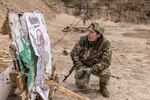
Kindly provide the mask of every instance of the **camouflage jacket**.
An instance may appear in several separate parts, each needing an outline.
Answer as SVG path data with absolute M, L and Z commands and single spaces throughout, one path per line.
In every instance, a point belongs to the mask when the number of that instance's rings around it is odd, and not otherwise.
M 76 44 L 71 52 L 71 57 L 73 61 L 74 66 L 78 68 L 78 67 L 83 66 L 89 67 L 94 68 L 92 69 L 99 71 L 97 70 L 102 70 L 109 67 L 111 63 L 111 55 L 112 57 L 111 45 L 109 41 L 107 40 L 102 36 L 101 38 L 97 39 L 97 41 L 93 43 L 92 44 L 88 42 L 88 40 L 87 36 L 82 36 L 79 41 L 77 44 L 76 42 Z

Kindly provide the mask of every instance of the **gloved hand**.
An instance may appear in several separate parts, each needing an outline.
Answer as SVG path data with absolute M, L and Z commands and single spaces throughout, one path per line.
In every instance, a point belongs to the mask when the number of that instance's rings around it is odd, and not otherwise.
M 93 69 L 91 68 L 86 68 L 82 69 L 88 74 L 92 74 L 91 73 Z
M 90 76 L 91 72 L 92 72 L 92 68 L 89 68 L 83 67 L 79 69 L 76 74 L 78 75 L 76 75 L 77 77 L 75 78 L 79 79 L 83 79 L 82 78 Z

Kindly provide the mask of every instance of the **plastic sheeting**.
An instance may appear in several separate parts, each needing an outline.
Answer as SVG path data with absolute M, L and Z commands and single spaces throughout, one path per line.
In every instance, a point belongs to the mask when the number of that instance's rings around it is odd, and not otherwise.
M 13 43 L 15 46 L 17 50 L 16 54 L 19 61 L 19 65 L 21 70 L 19 73 L 20 77 L 21 75 L 25 75 L 27 78 L 27 85 L 28 93 L 31 93 L 32 91 L 37 92 L 39 92 L 40 89 L 40 93 L 38 94 L 41 94 L 43 98 L 48 99 L 45 97 L 47 97 L 45 93 L 44 92 L 44 80 L 49 77 L 50 77 L 52 69 L 51 62 L 52 55 L 51 52 L 50 40 L 48 35 L 44 18 L 43 14 L 39 12 L 30 12 L 19 14 L 11 12 L 8 14 L 8 18 L 12 34 Z

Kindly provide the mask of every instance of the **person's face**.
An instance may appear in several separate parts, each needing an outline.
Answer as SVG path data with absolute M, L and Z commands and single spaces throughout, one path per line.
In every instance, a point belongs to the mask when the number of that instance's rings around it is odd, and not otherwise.
M 96 31 L 91 28 L 89 28 L 88 31 L 88 40 L 89 42 L 93 42 L 97 40 L 97 38 L 101 35 L 97 35 Z

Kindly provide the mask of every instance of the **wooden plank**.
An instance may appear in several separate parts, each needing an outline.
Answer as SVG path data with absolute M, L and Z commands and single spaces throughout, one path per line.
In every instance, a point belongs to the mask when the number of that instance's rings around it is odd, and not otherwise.
M 26 82 L 25 81 L 25 75 L 21 75 L 23 76 L 17 76 L 16 83 L 17 81 L 17 86 L 21 94 L 24 92 L 26 87 L 25 86 Z
M 22 93 L 21 93 L 20 97 L 21 95 L 21 100 L 27 100 L 27 92 L 25 91 Z
M 89 100 L 89 99 L 80 95 L 76 93 L 61 86 L 57 83 L 51 80 L 47 80 L 46 82 L 45 80 L 45 84 L 49 86 L 49 87 L 53 87 L 53 89 L 57 92 L 64 94 L 66 96 L 70 96 L 74 98 L 76 100 Z

